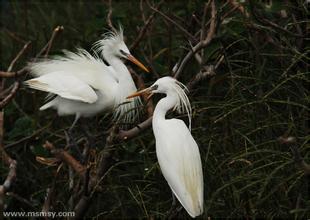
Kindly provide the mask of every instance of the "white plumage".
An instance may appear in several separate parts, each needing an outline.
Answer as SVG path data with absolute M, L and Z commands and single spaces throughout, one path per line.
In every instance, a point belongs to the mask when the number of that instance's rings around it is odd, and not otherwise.
M 104 35 L 104 39 L 97 42 L 94 46 L 97 50 L 110 66 L 106 65 L 95 52 L 93 56 L 85 50 L 80 49 L 75 53 L 64 50 L 64 56 L 56 56 L 52 58 L 38 61 L 29 64 L 28 68 L 31 74 L 36 77 L 25 82 L 28 87 L 50 93 L 48 97 L 56 96 L 39 109 L 44 110 L 48 108 L 52 108 L 56 109 L 59 115 L 75 115 L 77 121 L 79 117 L 89 117 L 104 111 L 110 111 L 114 110 L 114 119 L 122 118 L 124 122 L 129 122 L 135 117 L 135 111 L 128 111 L 134 109 L 139 103 L 139 99 L 129 101 L 125 99 L 129 94 L 136 91 L 136 87 L 132 78 L 127 68 L 122 61 L 121 58 L 127 59 L 133 62 L 146 71 L 148 71 L 142 64 L 131 55 L 123 40 L 123 32 L 121 28 L 118 33 L 114 33 L 110 32 Z M 123 104 L 120 103 L 127 102 Z
M 156 106 L 153 117 L 152 124 L 156 142 L 156 153 L 161 170 L 170 187 L 177 198 L 192 218 L 195 217 L 203 213 L 203 176 L 202 167 L 199 149 L 188 128 L 182 120 L 176 119 L 165 119 L 165 116 L 168 110 L 172 109 L 176 109 L 180 112 L 186 112 L 190 120 L 191 114 L 191 106 L 184 90 L 185 86 L 176 80 L 170 77 L 163 77 L 158 80 L 150 87 L 146 89 L 129 96 L 129 98 L 134 97 L 146 92 L 155 93 L 162 93 L 166 94 L 166 97 L 161 99 Z

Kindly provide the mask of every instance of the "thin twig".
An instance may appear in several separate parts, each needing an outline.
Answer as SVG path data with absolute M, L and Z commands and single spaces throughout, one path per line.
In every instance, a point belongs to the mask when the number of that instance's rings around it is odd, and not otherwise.
M 30 135 L 20 139 L 15 142 L 5 145 L 4 148 L 4 149 L 8 150 L 7 149 L 17 145 L 19 145 L 24 142 L 30 140 L 34 138 L 38 135 L 43 131 L 47 129 L 51 124 L 50 122 L 49 124 L 44 127 L 41 128 L 37 130 L 33 133 Z
M 296 33 L 291 32 L 275 23 L 265 18 L 261 17 L 257 14 L 257 10 L 256 10 L 254 5 L 253 0 L 250 0 L 249 2 L 250 8 L 252 13 L 251 13 L 258 22 L 260 22 L 260 23 L 273 28 L 283 32 L 289 35 L 294 37 L 298 37 L 302 38 L 305 36 L 298 34 L 294 34 Z
M 2 31 L 3 30 L 13 39 L 18 42 L 23 43 L 21 44 L 26 44 L 27 42 L 27 41 L 23 39 L 19 36 L 17 36 L 17 33 L 15 33 L 4 27 L 2 27 Z
M 215 33 L 216 26 L 215 22 L 216 16 L 216 10 L 214 0 L 212 0 L 211 3 L 211 20 L 210 24 L 209 31 L 206 38 L 194 46 L 192 50 L 188 52 L 188 53 L 183 59 L 177 69 L 174 75 L 174 78 L 178 79 L 184 69 L 186 65 L 189 61 L 195 54 L 196 53 L 210 44 L 212 40 Z
M 16 62 L 29 46 L 31 42 L 30 41 L 26 43 L 22 49 L 13 60 L 10 65 L 7 71 L 0 71 L 0 77 L 7 78 L 11 78 L 20 76 L 26 73 L 27 71 L 26 67 L 24 67 L 21 69 L 15 72 L 11 72 L 13 66 Z M 55 38 L 59 32 L 60 32 L 64 29 L 63 26 L 57 26 L 53 31 L 51 37 L 48 42 L 41 50 L 36 56 L 34 59 L 34 61 L 38 58 L 45 52 L 45 58 L 48 55 Z
M 14 97 L 18 90 L 20 85 L 20 82 L 16 81 L 14 84 L 13 88 L 12 89 L 8 95 L 0 102 L 0 109 L 4 108 Z
M 3 147 L 4 124 L 4 112 L 2 111 L 0 111 L 0 155 L 3 162 L 9 167 L 9 171 L 7 176 L 3 184 L 1 185 L 0 186 L 0 215 L 3 216 L 4 206 L 5 195 L 10 189 L 16 178 L 16 174 L 17 164 L 16 160 L 12 159 L 6 152 Z
M 247 18 L 249 18 L 250 15 L 249 14 L 242 5 L 235 0 L 228 0 L 228 2 L 233 6 L 233 12 L 236 8 L 237 9 Z M 227 15 L 223 16 L 223 17 L 227 17 L 225 16 Z M 232 11 L 228 12 L 231 13 Z
M 8 68 L 7 72 L 11 72 L 13 67 L 18 59 L 19 59 L 29 46 L 31 43 L 31 41 L 28 41 L 18 53 L 14 59 L 13 59 Z
M 175 25 L 178 29 L 182 31 L 182 33 L 183 33 L 189 38 L 190 38 L 191 41 L 195 42 L 197 41 L 195 37 L 191 34 L 179 24 L 173 20 L 168 16 L 162 12 L 155 8 L 150 5 L 149 6 L 151 9 L 159 14 L 168 21 Z
M 148 18 L 145 22 L 143 27 L 140 30 L 137 37 L 136 38 L 134 42 L 130 45 L 130 49 L 133 50 L 137 47 L 146 33 L 155 16 L 157 12 L 158 11 L 154 11 Z M 163 4 L 165 0 L 161 0 L 156 7 L 157 10 L 159 10 L 162 5 Z M 141 3 L 142 5 L 142 0 Z
M 17 61 L 24 53 L 31 43 L 31 41 L 28 41 L 18 53 L 15 57 L 11 62 L 6 72 L 2 71 L 0 71 L 0 77 L 6 78 L 10 78 L 19 76 L 25 73 L 25 68 L 23 68 L 20 70 L 16 72 L 12 72 L 12 70 L 14 66 Z
M 288 136 L 288 137 L 284 135 L 284 136 L 279 137 L 278 140 L 280 144 L 288 146 L 291 148 L 295 163 L 299 166 L 301 170 L 303 170 L 306 175 L 310 175 L 310 164 L 306 163 L 301 155 L 299 150 L 297 146 L 296 145 L 296 138 L 291 136 Z
M 117 33 L 117 31 L 115 27 L 113 26 L 112 19 L 112 15 L 113 11 L 112 6 L 112 0 L 108 0 L 108 12 L 107 19 L 107 23 L 109 27 L 113 32 Z
M 205 39 L 205 27 L 206 21 L 207 9 L 209 8 L 211 1 L 212 0 L 210 0 L 206 3 L 205 4 L 203 14 L 201 25 L 201 29 L 200 38 L 201 41 Z
M 51 37 L 48 42 L 40 51 L 36 56 L 34 60 L 34 61 L 41 56 L 45 51 L 45 58 L 48 55 L 54 40 L 58 33 L 59 33 L 65 28 L 62 26 L 57 26 L 53 31 Z
M 11 192 L 7 192 L 6 195 L 9 197 L 11 197 L 25 204 L 26 204 L 33 209 L 35 208 L 33 204 L 28 200 L 15 193 Z
M 50 39 L 47 45 L 47 47 L 44 57 L 47 57 L 49 53 L 52 46 L 54 40 L 58 33 L 59 32 L 63 30 L 65 28 L 62 26 L 57 26 L 54 30 Z
M 25 67 L 20 70 L 16 72 L 0 71 L 0 77 L 7 78 L 11 78 L 20 76 L 26 73 L 27 72 Z

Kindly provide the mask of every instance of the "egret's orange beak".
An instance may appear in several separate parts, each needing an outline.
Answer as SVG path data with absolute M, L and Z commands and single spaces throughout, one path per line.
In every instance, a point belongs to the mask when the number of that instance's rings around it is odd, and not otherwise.
M 147 95 L 148 93 L 148 98 L 150 98 L 153 94 L 151 93 L 152 89 L 151 88 L 148 88 L 144 89 L 140 91 L 134 93 L 128 96 L 127 99 L 129 99 L 135 97 L 140 96 L 146 93 Z
M 139 61 L 133 56 L 129 54 L 126 56 L 128 57 L 126 58 L 135 64 L 142 69 L 147 72 L 149 72 L 149 70 Z

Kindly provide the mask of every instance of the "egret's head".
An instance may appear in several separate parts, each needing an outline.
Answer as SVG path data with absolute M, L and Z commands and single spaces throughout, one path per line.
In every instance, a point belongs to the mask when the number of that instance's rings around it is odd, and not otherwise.
M 163 77 L 159 79 L 150 87 L 149 87 L 152 93 L 167 93 L 170 91 L 178 93 L 184 90 L 187 91 L 187 88 L 180 82 L 174 78 L 167 76 L 168 77 Z
M 115 32 L 111 32 L 113 31 L 108 32 L 103 35 L 104 39 L 97 41 L 94 45 L 94 49 L 100 53 L 101 53 L 104 58 L 108 61 L 109 59 L 114 57 L 123 58 L 128 60 L 132 62 L 138 66 L 142 69 L 147 72 L 149 72 L 149 70 L 140 62 L 133 56 L 131 54 L 129 50 L 124 41 L 123 33 L 123 29 L 120 25 L 119 30 L 120 31 Z
M 167 94 L 168 92 L 172 92 L 178 94 L 184 94 L 186 95 L 187 90 L 186 86 L 174 78 L 167 76 L 168 77 L 163 77 L 159 79 L 149 87 L 136 93 L 135 93 L 128 97 L 130 98 L 131 97 L 139 96 L 145 93 L 151 94 L 156 93 L 163 93 Z
M 180 113 L 186 113 L 188 116 L 190 124 L 191 124 L 191 107 L 190 102 L 186 94 L 188 90 L 185 85 L 180 82 L 177 80 L 171 77 L 163 77 L 159 79 L 149 87 L 143 90 L 137 92 L 127 97 L 128 98 L 139 96 L 143 94 L 148 94 L 148 98 L 149 98 L 155 93 L 161 93 L 175 95 L 173 96 L 177 97 L 175 107 L 174 105 L 174 110 L 176 110 Z

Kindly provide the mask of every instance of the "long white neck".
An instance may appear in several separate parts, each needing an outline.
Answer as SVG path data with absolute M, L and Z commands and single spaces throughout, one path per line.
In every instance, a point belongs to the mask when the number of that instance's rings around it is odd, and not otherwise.
M 153 125 L 157 126 L 156 125 L 156 123 L 161 122 L 164 120 L 165 120 L 165 116 L 168 110 L 172 109 L 177 103 L 177 95 L 172 92 L 168 92 L 166 97 L 161 99 L 156 106 L 154 111 L 153 118 Z
M 137 89 L 133 80 L 126 66 L 122 61 L 121 59 L 115 56 L 107 54 L 106 53 L 104 57 L 107 61 L 115 71 L 115 76 L 118 80 L 118 84 L 115 93 L 114 98 L 115 96 L 115 106 L 113 107 L 117 108 L 115 113 L 116 117 L 121 116 L 129 111 L 129 110 L 134 108 L 136 103 L 133 101 L 128 104 L 124 105 L 119 105 L 122 103 L 127 101 L 126 97 L 130 94 L 137 91 Z M 133 117 L 134 111 L 131 111 L 132 114 L 126 114 L 126 117 Z

